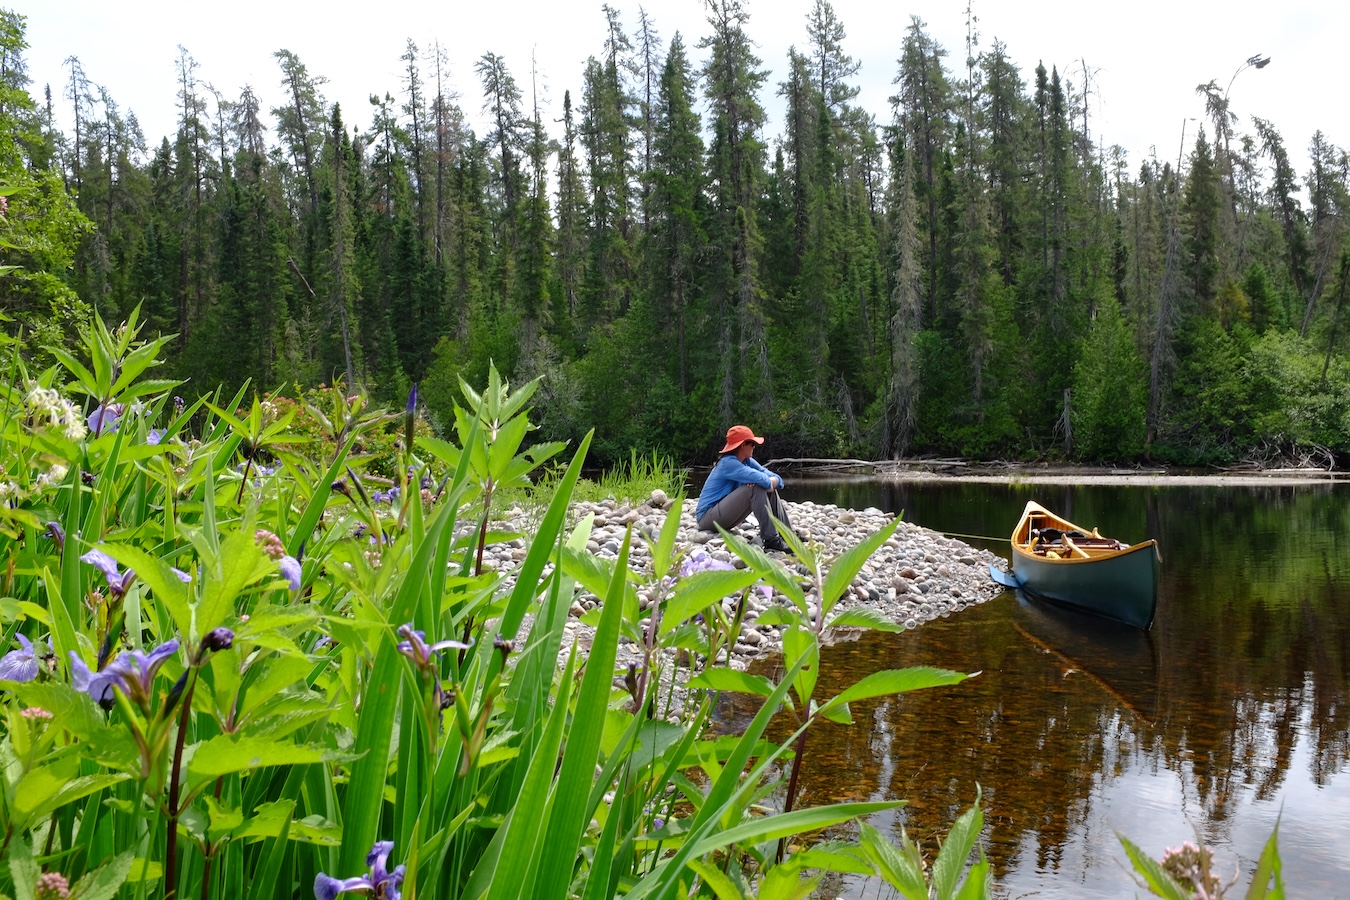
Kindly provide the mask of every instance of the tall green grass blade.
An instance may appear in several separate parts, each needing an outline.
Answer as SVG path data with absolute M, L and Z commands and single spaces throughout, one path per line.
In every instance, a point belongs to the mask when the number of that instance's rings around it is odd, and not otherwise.
M 65 599 L 66 590 L 64 583 L 59 586 L 48 570 L 44 570 L 51 620 L 53 650 L 60 665 L 68 669 L 70 663 L 69 654 L 73 651 L 82 657 L 84 656 L 77 638 L 77 627 L 69 612 L 69 604 Z
M 61 558 L 60 579 L 60 590 L 58 594 L 49 594 L 52 603 L 60 602 L 64 607 L 66 621 L 72 623 L 82 623 L 83 619 L 81 604 L 83 593 L 83 582 L 80 557 L 86 544 L 83 540 L 80 532 L 82 517 L 83 490 L 80 473 L 77 467 L 72 466 L 66 484 L 66 494 L 67 504 L 61 524 L 66 537 Z M 63 647 L 57 648 L 61 665 L 68 665 L 66 653 L 77 646 L 73 643 L 68 643 Z M 73 640 L 73 632 L 64 636 Z
M 280 828 L 276 836 L 267 840 L 262 847 L 259 858 L 260 863 L 252 874 L 250 896 L 264 897 L 279 884 L 283 863 L 287 854 L 290 830 L 295 806 L 293 801 L 285 804 L 285 811 Z
M 87 539 L 93 540 L 97 536 L 101 536 L 103 531 L 103 514 L 110 496 L 118 490 L 119 484 L 117 477 L 120 456 L 128 429 L 120 429 L 114 433 L 109 454 L 97 475 L 94 492 L 83 522 L 83 531 Z
M 1246 900 L 1284 900 L 1285 894 L 1281 871 L 1282 866 L 1278 851 L 1279 817 L 1263 849 L 1246 896 Z M 1273 878 L 1274 884 L 1270 884 Z
M 418 546 L 388 614 L 389 629 L 382 632 L 374 663 L 366 682 L 366 692 L 353 751 L 361 757 L 353 765 L 345 796 L 342 847 L 340 857 L 340 870 L 358 871 L 379 833 L 387 766 L 398 704 L 400 655 L 391 632 L 397 624 L 410 621 L 426 581 L 419 574 L 427 571 L 441 532 L 453 519 L 453 510 L 444 505 L 433 518 L 427 538 Z
M 581 838 L 588 820 L 585 802 L 592 786 L 614 674 L 632 534 L 630 527 L 621 545 L 614 579 L 603 602 L 601 618 L 592 642 L 555 793 L 552 814 L 543 844 L 537 849 L 541 856 L 535 896 L 543 898 L 563 897 L 570 880 Z
M 550 803 L 550 790 L 568 717 L 571 686 L 576 657 L 575 652 L 570 658 L 559 683 L 559 692 L 540 741 L 532 757 L 519 795 L 504 824 L 492 842 L 500 847 L 498 855 L 484 859 L 491 867 L 480 874 L 476 869 L 466 897 L 480 896 L 475 888 L 485 876 L 487 885 L 484 895 L 490 900 L 512 900 L 531 895 L 526 886 L 534 879 L 540 837 L 546 826 Z
M 515 635 L 532 600 L 542 572 L 552 553 L 553 545 L 565 522 L 568 507 L 594 434 L 591 430 L 582 440 L 536 532 L 535 538 L 517 575 L 517 582 L 501 620 L 501 634 Z M 501 671 L 499 663 L 495 671 Z
M 674 854 L 662 860 L 650 873 L 634 886 L 628 897 L 632 900 L 647 896 L 667 897 L 674 889 L 678 874 L 688 861 L 697 855 L 694 851 L 695 844 L 713 830 L 721 816 L 729 809 L 741 786 L 740 779 L 770 721 L 781 706 L 806 659 L 801 658 L 788 670 L 774 692 L 764 703 L 733 749 L 690 824 L 685 844 Z M 763 759 L 761 767 L 766 766 L 785 749 L 781 746 L 778 752 Z
M 331 493 L 331 485 L 337 480 L 345 465 L 347 456 L 355 439 L 354 435 L 347 439 L 337 451 L 334 460 L 326 472 L 322 480 L 315 485 L 314 491 L 287 542 L 287 552 L 298 559 L 302 547 L 311 536 L 326 506 Z
M 597 841 L 592 859 L 582 900 L 607 900 L 611 896 L 610 880 L 614 862 L 618 833 L 618 826 L 621 819 L 620 808 L 626 801 L 627 794 L 620 792 L 616 796 Z

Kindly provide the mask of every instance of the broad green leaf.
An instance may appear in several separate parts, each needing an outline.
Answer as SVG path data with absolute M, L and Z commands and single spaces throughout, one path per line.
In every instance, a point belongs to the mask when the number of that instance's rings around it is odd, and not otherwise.
M 615 569 L 614 563 L 591 554 L 570 548 L 564 548 L 562 556 L 564 572 L 596 597 L 605 597 Z
M 789 863 L 772 867 L 762 880 L 757 893 L 757 900 L 803 900 L 811 895 L 819 884 L 823 876 L 816 875 L 803 879 L 801 875 L 801 866 Z
M 244 820 L 243 812 L 238 808 L 233 806 L 227 807 L 214 797 L 208 794 L 204 799 L 209 817 L 209 825 L 206 832 L 209 841 L 216 842 L 232 832 L 242 824 Z
M 707 885 L 711 889 L 718 900 L 744 900 L 747 896 L 740 888 L 732 878 L 718 868 L 700 859 L 690 860 L 689 869 L 696 873 Z
M 237 530 L 230 533 L 222 544 L 218 564 L 208 567 L 202 597 L 195 610 L 195 640 L 221 625 L 232 615 L 236 598 L 248 588 L 276 571 L 276 564 L 256 542 L 253 533 Z
M 939 900 L 952 900 L 973 848 L 983 829 L 984 818 L 980 805 L 980 797 L 977 788 L 977 797 L 972 807 L 959 816 L 944 840 L 932 870 L 932 885 Z
M 14 838 L 9 847 L 9 867 L 13 881 L 16 900 L 34 900 L 34 888 L 41 875 L 41 869 L 33 857 L 31 848 L 26 838 L 20 833 Z
M 832 705 L 819 709 L 819 714 L 829 721 L 843 725 L 851 725 L 853 720 L 850 708 L 847 703 L 838 705 Z
M 108 544 L 99 547 L 122 566 L 135 571 L 137 579 L 149 586 L 157 601 L 168 611 L 177 631 L 186 640 L 192 639 L 188 586 L 171 571 L 171 567 L 160 558 L 133 546 L 122 544 Z
M 103 714 L 87 694 L 76 691 L 63 682 L 47 681 L 34 681 L 10 687 L 25 705 L 46 709 L 63 728 L 82 740 L 90 740 L 100 733 L 109 730 Z
M 820 830 L 848 820 L 898 808 L 903 805 L 902 801 L 843 803 L 805 809 L 769 816 L 755 817 L 736 826 L 715 833 L 698 841 L 693 848 L 693 856 L 702 856 L 732 844 L 753 844 L 770 841 L 802 833 Z
M 264 706 L 274 702 L 284 689 L 291 687 L 307 677 L 313 669 L 313 665 L 308 659 L 285 656 L 271 658 L 257 677 L 251 675 L 243 689 L 244 697 L 240 703 L 239 716 L 245 719 L 257 712 Z
M 791 858 L 794 864 L 804 869 L 814 869 L 859 875 L 870 876 L 875 874 L 874 868 L 868 863 L 866 855 L 862 848 L 856 845 L 834 842 L 825 842 L 793 853 Z
M 669 574 L 674 556 L 674 549 L 680 526 L 684 499 L 681 493 L 671 499 L 669 508 L 660 533 L 655 542 L 649 541 L 649 550 L 652 561 L 652 575 L 654 580 L 659 581 Z
M 876 610 L 861 608 L 857 608 L 841 613 L 826 624 L 828 628 L 863 628 L 881 632 L 892 633 L 903 631 L 903 626 L 893 622 Z
M 756 616 L 755 624 L 764 626 L 791 625 L 801 621 L 800 614 L 790 608 L 779 606 L 773 606 Z
M 860 827 L 861 844 L 866 855 L 876 868 L 879 875 L 907 900 L 929 900 L 929 891 L 918 854 L 901 832 L 903 848 L 898 847 L 885 838 L 875 827 L 863 822 Z
M 824 709 L 865 699 L 923 689 L 957 684 L 972 676 L 948 670 L 931 667 L 913 667 L 899 670 L 885 670 L 868 675 L 827 702 Z
M 674 596 L 668 602 L 661 623 L 660 634 L 664 635 L 694 615 L 702 612 L 710 606 L 742 591 L 760 579 L 759 573 L 746 569 L 742 570 L 717 570 L 696 572 L 679 580 Z
M 795 608 L 805 616 L 807 609 L 806 597 L 795 572 L 769 556 L 762 550 L 719 526 L 719 532 L 729 549 L 747 563 L 751 569 L 759 573 L 760 577 L 778 593 L 784 595 Z
M 80 879 L 73 887 L 71 895 L 81 900 L 112 900 L 131 874 L 134 860 L 134 851 L 128 850 Z
M 821 614 L 826 616 L 852 582 L 865 563 L 888 538 L 893 534 L 902 520 L 897 516 L 889 523 L 840 556 L 831 566 L 823 585 L 822 607 Z
M 1119 839 L 1131 861 L 1135 872 L 1144 879 L 1145 883 L 1152 893 L 1167 900 L 1191 900 L 1192 892 L 1175 881 L 1162 867 L 1160 863 L 1152 858 L 1122 835 L 1117 834 Z
M 794 665 L 800 660 L 802 664 L 794 681 L 793 687 L 801 707 L 806 709 L 811 701 L 818 675 L 820 652 L 818 638 L 814 631 L 797 625 L 787 628 L 782 634 L 783 659 L 790 665 Z
M 76 768 L 72 759 L 70 765 L 58 764 L 37 767 L 25 773 L 14 788 L 13 811 L 16 822 L 24 823 L 23 827 L 36 822 L 68 803 L 90 795 L 129 778 L 124 774 L 96 775 L 73 777 Z
M 971 867 L 961 888 L 956 894 L 954 900 L 988 900 L 991 884 L 991 871 L 989 863 L 981 850 L 979 861 Z
M 317 815 L 311 815 L 299 820 L 293 820 L 293 801 L 275 801 L 260 805 L 251 817 L 235 830 L 232 838 L 239 839 L 287 838 L 293 841 L 327 847 L 338 847 L 341 842 L 341 827 Z
M 691 688 L 745 693 L 763 697 L 769 697 L 777 686 L 765 676 L 722 668 L 712 668 L 689 680 L 688 685 Z
M 133 861 L 127 877 L 127 883 L 139 884 L 143 882 L 153 882 L 161 880 L 163 876 L 163 865 L 159 862 L 137 857 Z
M 234 738 L 230 735 L 220 735 L 196 746 L 187 767 L 190 786 L 194 789 L 204 783 L 229 774 L 240 773 L 270 766 L 305 765 L 323 762 L 331 758 L 331 753 L 320 747 L 300 745 L 292 742 L 250 737 Z

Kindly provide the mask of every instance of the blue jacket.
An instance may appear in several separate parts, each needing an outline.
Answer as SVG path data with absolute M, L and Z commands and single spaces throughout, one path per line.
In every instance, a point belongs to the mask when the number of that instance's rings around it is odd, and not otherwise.
M 701 518 L 706 511 L 744 484 L 754 484 L 772 491 L 785 485 L 784 480 L 750 457 L 743 464 L 732 452 L 721 456 L 709 474 L 700 493 L 696 507 L 695 520 Z

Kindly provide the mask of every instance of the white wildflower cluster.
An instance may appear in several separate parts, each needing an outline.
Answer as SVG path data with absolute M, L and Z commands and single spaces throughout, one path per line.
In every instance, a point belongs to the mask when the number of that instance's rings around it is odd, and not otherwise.
M 41 490 L 58 485 L 63 482 L 68 472 L 68 467 L 61 463 L 52 463 L 46 471 L 39 472 L 34 481 L 34 489 Z
M 58 430 L 67 440 L 78 441 L 86 437 L 87 431 L 83 418 L 78 410 L 70 400 L 61 396 L 56 390 L 42 387 L 36 383 L 30 383 L 24 404 L 29 423 L 34 428 L 52 428 Z
M 0 465 L 0 502 L 13 503 L 54 488 L 64 482 L 69 470 L 66 461 L 57 456 L 39 451 L 33 454 L 26 441 L 19 440 L 13 446 L 21 449 L 17 457 L 8 460 L 8 469 Z M 29 381 L 23 399 L 22 415 L 17 418 L 26 432 L 35 435 L 58 436 L 70 441 L 81 441 L 88 433 L 84 420 L 78 408 L 54 389 Z

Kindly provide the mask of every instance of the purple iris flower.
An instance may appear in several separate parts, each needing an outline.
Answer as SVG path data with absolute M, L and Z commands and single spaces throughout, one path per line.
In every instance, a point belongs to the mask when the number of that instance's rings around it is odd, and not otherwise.
M 148 430 L 146 438 L 147 445 L 158 446 L 166 433 L 164 429 L 152 429 Z
M 424 632 L 413 628 L 410 623 L 398 627 L 398 634 L 405 639 L 398 644 L 398 650 L 413 661 L 420 670 L 431 670 L 434 666 L 434 660 L 440 651 L 449 649 L 466 650 L 471 648 L 473 644 L 452 640 L 446 640 L 431 644 L 426 643 Z
M 135 577 L 135 572 L 129 569 L 123 574 L 116 561 L 103 551 L 94 548 L 80 557 L 82 561 L 94 566 L 104 573 L 110 590 L 118 596 L 122 596 L 130 586 Z
M 111 403 L 98 406 L 89 416 L 87 420 L 87 427 L 96 437 L 106 432 L 115 432 L 124 409 L 122 404 Z
M 177 653 L 179 642 L 175 637 L 147 653 L 140 650 L 125 651 L 100 672 L 92 673 L 75 651 L 71 651 L 72 671 L 72 685 L 77 690 L 87 693 L 101 705 L 108 706 L 112 700 L 112 688 L 117 688 L 143 709 L 148 708 L 154 678 L 162 664 Z
M 701 549 L 696 549 L 685 559 L 681 566 L 680 575 L 686 577 L 700 571 L 731 570 L 735 568 L 733 564 L 715 559 L 705 551 Z
M 174 567 L 170 567 L 170 571 L 183 583 L 190 583 L 192 576 L 185 571 Z
M 278 565 L 283 576 L 287 578 L 291 591 L 299 591 L 302 586 L 302 569 L 301 564 L 294 556 L 286 555 L 279 560 Z
M 374 844 L 366 860 L 370 874 L 342 880 L 320 873 L 316 877 L 314 887 L 316 900 L 333 900 L 338 894 L 351 891 L 359 891 L 384 900 L 401 900 L 400 888 L 404 878 L 405 866 L 399 864 L 392 872 L 386 869 L 388 857 L 394 846 L 393 841 L 379 841 Z
M 26 682 L 35 679 L 38 673 L 38 664 L 32 643 L 22 633 L 15 635 L 22 649 L 11 651 L 0 658 L 0 680 L 6 680 L 16 682 Z
M 77 652 L 72 650 L 69 654 L 71 662 L 71 684 L 75 690 L 87 694 L 97 703 L 106 709 L 111 708 L 114 702 L 113 688 L 121 682 L 118 675 L 109 668 L 98 672 L 92 672 Z
M 732 570 L 736 567 L 731 563 L 717 560 L 701 549 L 696 549 L 685 559 L 681 566 L 680 573 L 681 577 L 687 577 L 697 572 L 705 571 Z M 760 593 L 766 601 L 771 600 L 773 595 L 772 588 L 764 584 L 757 584 L 754 589 Z

